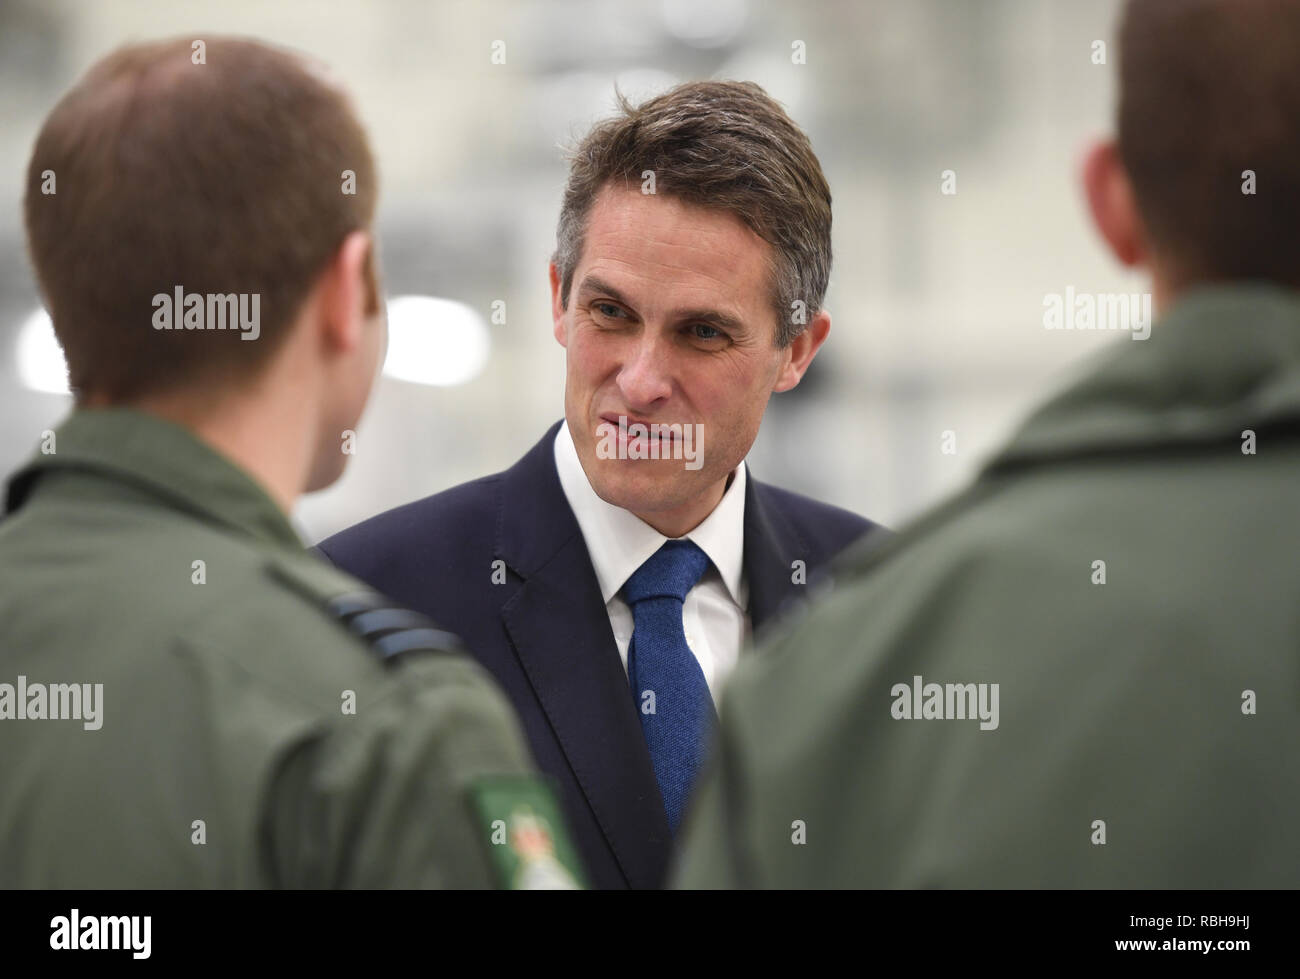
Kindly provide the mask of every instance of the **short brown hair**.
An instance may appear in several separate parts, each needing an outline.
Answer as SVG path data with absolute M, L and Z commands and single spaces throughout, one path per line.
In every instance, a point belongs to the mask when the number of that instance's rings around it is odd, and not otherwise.
M 1129 0 L 1121 25 L 1120 103 L 1118 124 L 1120 154 L 1134 187 L 1137 204 L 1155 249 L 1167 259 L 1173 287 L 1217 280 L 1262 279 L 1300 287 L 1300 72 L 1295 53 L 1300 43 L 1300 5 L 1293 0 Z M 1257 194 L 1242 193 L 1247 169 L 1256 173 Z
M 554 261 L 560 275 L 562 304 L 566 309 L 573 276 L 582 254 L 588 215 L 599 192 L 612 181 L 639 187 L 647 169 L 655 173 L 655 190 L 686 202 L 732 212 L 773 248 L 772 302 L 777 322 L 776 343 L 786 347 L 804 328 L 791 314 L 801 300 L 808 318 L 820 310 L 828 283 L 832 257 L 830 189 L 807 137 L 775 101 L 753 82 L 705 81 L 682 84 L 635 107 L 618 92 L 619 115 L 596 125 L 571 154 L 570 171 L 559 220 Z
M 94 65 L 54 107 L 37 138 L 29 166 L 24 208 L 31 259 L 69 367 L 70 384 L 80 398 L 92 393 L 111 401 L 123 401 L 195 381 L 246 375 L 269 361 L 319 274 L 347 235 L 372 224 L 378 180 L 366 137 L 345 96 L 296 54 L 247 39 L 208 37 L 200 59 L 196 41 L 187 38 L 125 46 Z M 259 296 L 261 336 L 253 343 L 227 333 L 156 332 L 151 326 L 154 295 L 171 295 L 177 285 L 189 293 Z M 355 193 L 344 193 L 344 170 L 355 173 Z M 44 172 L 53 171 L 55 193 L 43 193 Z

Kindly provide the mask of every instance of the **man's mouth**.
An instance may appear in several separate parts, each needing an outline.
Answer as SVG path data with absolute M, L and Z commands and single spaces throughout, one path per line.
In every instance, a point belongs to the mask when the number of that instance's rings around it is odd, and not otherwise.
M 703 425 L 699 423 L 665 422 L 652 422 L 636 416 L 606 412 L 599 416 L 600 422 L 595 429 L 597 458 L 635 461 L 648 460 L 673 460 L 684 463 L 686 470 L 701 469 L 704 438 Z
M 675 423 L 655 422 L 635 416 L 609 413 L 599 415 L 602 425 L 598 427 L 604 431 L 604 425 L 608 425 L 617 430 L 619 441 L 638 440 L 654 438 L 664 442 L 681 442 L 682 432 L 689 423 L 679 422 Z

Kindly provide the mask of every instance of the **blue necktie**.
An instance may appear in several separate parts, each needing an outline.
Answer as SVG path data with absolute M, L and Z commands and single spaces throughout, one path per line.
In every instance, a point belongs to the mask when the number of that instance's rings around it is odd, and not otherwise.
M 709 566 L 709 557 L 695 544 L 687 540 L 669 540 L 629 577 L 622 590 L 633 611 L 634 627 L 628 658 L 629 680 L 672 833 L 676 833 L 694 780 L 705 759 L 715 715 L 713 702 L 701 667 L 686 642 L 682 618 L 684 598 Z

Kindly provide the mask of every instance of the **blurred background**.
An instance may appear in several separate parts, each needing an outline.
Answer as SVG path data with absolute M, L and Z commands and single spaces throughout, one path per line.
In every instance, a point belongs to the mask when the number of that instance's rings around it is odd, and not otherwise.
M 0 472 L 15 468 L 69 409 L 60 355 L 47 330 L 25 254 L 20 205 L 27 158 L 43 117 L 78 75 L 120 42 L 178 35 L 245 34 L 299 48 L 328 62 L 355 96 L 381 168 L 380 245 L 388 296 L 428 297 L 393 304 L 390 358 L 358 434 L 356 457 L 338 485 L 304 500 L 294 518 L 311 542 L 384 509 L 509 466 L 563 413 L 564 357 L 551 332 L 547 271 L 566 171 L 563 150 L 612 109 L 615 84 L 636 101 L 690 78 L 755 80 L 780 101 L 810 136 L 834 193 L 834 265 L 826 305 L 833 315 L 831 338 L 798 389 L 774 397 L 748 462 L 754 475 L 896 526 L 965 483 L 1029 409 L 1104 344 L 1132 342 L 1127 333 L 1048 331 L 1043 326 L 1044 295 L 1066 291 L 1141 292 L 1147 283 L 1113 264 L 1090 227 L 1077 184 L 1082 151 L 1110 126 L 1117 55 L 1113 40 L 1119 0 L 831 0 L 793 4 L 762 0 L 498 0 L 311 2 L 307 0 L 0 0 Z M 946 170 L 955 172 L 956 194 L 940 193 Z M 1094 64 L 1094 41 L 1106 41 L 1106 65 Z M 956 453 L 942 452 L 945 431 L 955 432 Z M 794 63 L 795 42 L 803 42 L 806 63 Z

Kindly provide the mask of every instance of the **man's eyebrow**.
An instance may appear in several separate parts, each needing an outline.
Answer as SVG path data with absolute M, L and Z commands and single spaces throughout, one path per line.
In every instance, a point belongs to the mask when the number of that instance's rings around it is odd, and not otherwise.
M 608 296 L 621 304 L 631 306 L 632 304 L 625 299 L 617 289 L 598 277 L 589 275 L 581 281 L 578 291 L 579 295 L 595 293 L 600 293 Z
M 679 322 L 700 323 L 731 332 L 738 332 L 744 330 L 744 324 L 740 319 L 720 311 L 708 309 L 699 309 L 697 310 L 682 310 L 675 313 L 674 319 Z
M 713 309 L 702 308 L 675 311 L 672 318 L 678 322 L 698 322 L 718 328 L 736 332 L 744 329 L 743 321 L 732 315 Z M 595 276 L 588 276 L 579 284 L 578 295 L 601 294 L 623 305 L 633 307 L 614 286 Z

